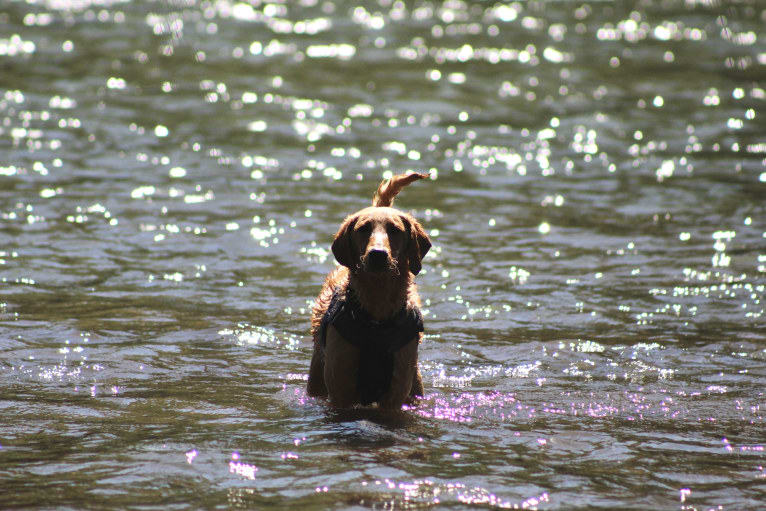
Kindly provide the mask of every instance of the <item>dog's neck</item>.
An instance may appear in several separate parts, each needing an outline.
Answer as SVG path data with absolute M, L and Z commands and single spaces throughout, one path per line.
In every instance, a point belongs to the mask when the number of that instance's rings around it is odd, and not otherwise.
M 407 305 L 408 289 L 412 281 L 411 273 L 407 271 L 402 275 L 378 274 L 364 272 L 352 273 L 349 277 L 349 286 L 353 291 L 361 307 L 371 315 L 376 321 L 382 321 L 391 318 Z

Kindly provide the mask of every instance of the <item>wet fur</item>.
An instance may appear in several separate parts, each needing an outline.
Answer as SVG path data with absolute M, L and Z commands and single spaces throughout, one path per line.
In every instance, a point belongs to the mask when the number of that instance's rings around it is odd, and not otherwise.
M 360 395 L 357 386 L 359 350 L 344 339 L 331 325 L 327 328 L 325 349 L 321 347 L 319 339 L 321 321 L 336 289 L 346 292 L 352 289 L 362 307 L 376 320 L 383 321 L 393 317 L 403 306 L 420 308 L 420 300 L 414 278 L 421 268 L 421 261 L 431 246 L 429 238 L 420 225 L 411 215 L 389 207 L 400 189 L 413 181 L 428 175 L 417 175 L 417 179 L 405 174 L 381 183 L 371 207 L 361 210 L 346 218 L 337 232 L 332 247 L 333 253 L 341 265 L 327 276 L 313 308 L 311 318 L 314 347 L 306 392 L 312 396 L 328 397 L 331 404 L 339 408 L 348 408 L 360 404 Z M 381 408 L 400 409 L 403 404 L 412 401 L 423 393 L 422 379 L 417 363 L 417 350 L 422 338 L 421 334 L 395 353 L 391 386 L 378 403 Z M 385 263 L 375 269 L 371 263 L 369 253 L 375 250 L 387 252 Z

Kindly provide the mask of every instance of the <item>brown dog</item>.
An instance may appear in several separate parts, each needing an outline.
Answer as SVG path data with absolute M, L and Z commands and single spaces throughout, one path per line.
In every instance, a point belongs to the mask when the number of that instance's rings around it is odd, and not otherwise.
M 394 198 L 403 187 L 416 180 L 426 178 L 429 174 L 401 174 L 381 183 L 373 199 L 373 205 L 347 217 L 335 236 L 331 251 L 341 266 L 328 274 L 312 311 L 312 330 L 314 345 L 306 392 L 311 396 L 327 396 L 333 406 L 344 408 L 375 403 L 385 409 L 397 409 L 423 393 L 422 378 L 417 365 L 418 351 L 423 329 L 419 297 L 414 279 L 421 269 L 421 261 L 431 247 L 430 240 L 419 223 L 411 215 L 392 208 Z

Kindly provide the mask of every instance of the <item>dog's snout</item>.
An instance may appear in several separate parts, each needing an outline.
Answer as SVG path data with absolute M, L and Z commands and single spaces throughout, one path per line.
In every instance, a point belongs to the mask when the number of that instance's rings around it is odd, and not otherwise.
M 375 271 L 381 271 L 387 267 L 388 259 L 388 254 L 387 250 L 374 248 L 368 252 L 367 257 L 367 262 L 370 270 Z

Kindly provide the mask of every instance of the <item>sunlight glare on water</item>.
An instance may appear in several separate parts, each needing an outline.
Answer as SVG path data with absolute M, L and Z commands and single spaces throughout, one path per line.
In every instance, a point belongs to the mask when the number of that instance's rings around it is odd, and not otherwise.
M 7 2 L 0 16 L 0 147 L 0 411 L 1 492 L 6 507 L 204 507 L 593 509 L 757 509 L 764 500 L 764 429 L 766 242 L 766 149 L 763 133 L 766 10 L 759 2 L 498 2 L 451 1 L 119 2 L 57 0 L 50 2 Z M 419 355 L 426 396 L 401 412 L 332 409 L 304 392 L 311 349 L 309 318 L 315 296 L 335 261 L 329 244 L 345 216 L 367 205 L 379 180 L 406 171 L 429 172 L 430 178 L 403 191 L 396 205 L 419 219 L 433 243 L 418 277 L 426 331 Z

